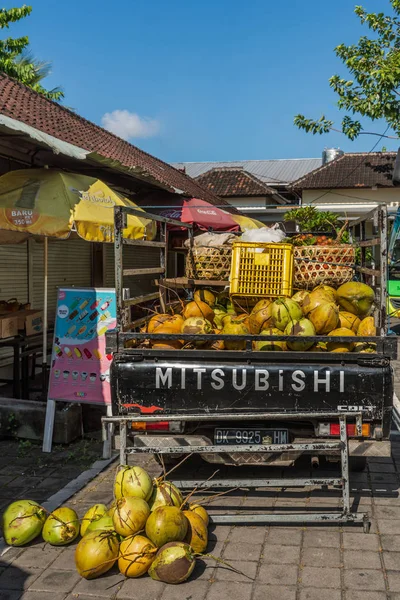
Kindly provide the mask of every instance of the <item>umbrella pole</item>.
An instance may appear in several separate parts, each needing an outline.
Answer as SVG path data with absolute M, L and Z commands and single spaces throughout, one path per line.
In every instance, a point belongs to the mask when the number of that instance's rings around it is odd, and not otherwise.
M 43 397 L 47 397 L 47 332 L 48 310 L 48 243 L 48 239 L 46 236 L 44 239 L 44 296 L 43 319 L 43 334 L 42 357 L 42 389 Z

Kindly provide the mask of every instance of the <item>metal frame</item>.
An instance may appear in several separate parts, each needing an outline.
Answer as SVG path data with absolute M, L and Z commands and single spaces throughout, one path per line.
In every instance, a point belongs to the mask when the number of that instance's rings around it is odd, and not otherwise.
M 233 413 L 228 415 L 210 414 L 188 415 L 139 415 L 108 417 L 102 417 L 103 440 L 107 440 L 109 424 L 119 424 L 120 432 L 120 465 L 126 465 L 130 454 L 176 454 L 236 452 L 245 453 L 276 453 L 296 451 L 321 454 L 334 450 L 340 452 L 341 464 L 341 478 L 280 479 L 239 479 L 202 481 L 198 480 L 181 480 L 173 482 L 182 488 L 195 488 L 202 489 L 239 487 L 246 488 L 291 487 L 304 487 L 313 485 L 341 487 L 342 491 L 342 507 L 340 511 L 293 514 L 253 514 L 215 515 L 211 517 L 212 523 L 265 523 L 317 523 L 321 522 L 352 523 L 362 523 L 364 532 L 369 532 L 370 525 L 368 513 L 352 512 L 350 505 L 349 472 L 349 452 L 347 430 L 347 418 L 356 419 L 356 435 L 361 437 L 362 427 L 362 412 L 352 413 L 344 412 L 340 413 L 263 413 L 255 415 Z M 272 445 L 231 445 L 222 447 L 213 445 L 197 446 L 170 446 L 161 448 L 156 446 L 127 446 L 128 425 L 133 422 L 182 421 L 212 421 L 222 417 L 227 420 L 244 422 L 258 419 L 281 420 L 290 420 L 328 418 L 340 419 L 340 438 L 336 441 L 317 441 L 313 443 L 299 443 Z
M 189 239 L 192 245 L 193 233 L 193 228 L 191 224 L 184 223 L 180 221 L 148 213 L 144 211 L 124 206 L 116 206 L 114 209 L 114 254 L 116 293 L 116 299 L 118 328 L 121 333 L 127 328 L 129 320 L 127 313 L 130 306 L 143 302 L 156 299 L 154 293 L 141 296 L 138 298 L 124 298 L 123 293 L 123 280 L 124 276 L 139 276 L 143 274 L 155 274 L 160 275 L 159 281 L 160 285 L 156 296 L 159 297 L 162 311 L 165 312 L 166 308 L 166 289 L 163 283 L 166 275 L 168 236 L 167 225 L 173 225 L 186 228 L 188 232 Z M 160 268 L 133 269 L 123 269 L 123 249 L 124 245 L 132 245 L 159 248 L 160 252 Z M 146 218 L 160 223 L 160 241 L 138 240 L 133 240 L 124 238 L 123 231 L 127 226 L 127 219 L 128 215 L 136 216 L 142 218 Z

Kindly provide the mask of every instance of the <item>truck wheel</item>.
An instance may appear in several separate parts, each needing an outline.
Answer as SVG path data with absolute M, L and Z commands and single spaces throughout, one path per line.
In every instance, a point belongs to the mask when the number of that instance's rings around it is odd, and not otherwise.
M 366 457 L 352 456 L 349 460 L 349 468 L 350 472 L 360 472 L 364 471 L 366 467 L 367 461 Z

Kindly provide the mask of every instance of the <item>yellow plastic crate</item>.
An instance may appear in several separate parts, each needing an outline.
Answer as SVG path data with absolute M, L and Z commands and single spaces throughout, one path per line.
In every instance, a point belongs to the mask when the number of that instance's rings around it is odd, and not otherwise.
M 237 242 L 233 244 L 233 249 L 230 279 L 230 295 L 236 297 L 259 298 L 268 297 L 291 296 L 293 283 L 293 246 L 289 244 Z

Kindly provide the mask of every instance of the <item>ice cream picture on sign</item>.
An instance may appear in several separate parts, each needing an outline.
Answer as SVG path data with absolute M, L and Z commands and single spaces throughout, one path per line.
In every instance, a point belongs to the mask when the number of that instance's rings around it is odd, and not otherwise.
M 111 402 L 111 397 L 109 383 L 109 373 L 112 356 L 106 353 L 105 338 L 106 331 L 116 327 L 116 312 L 115 289 L 75 288 L 59 290 L 49 390 L 49 399 L 84 402 L 96 404 L 107 404 Z

